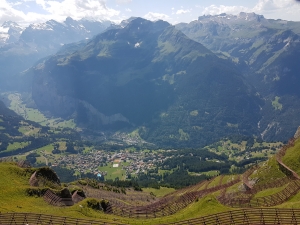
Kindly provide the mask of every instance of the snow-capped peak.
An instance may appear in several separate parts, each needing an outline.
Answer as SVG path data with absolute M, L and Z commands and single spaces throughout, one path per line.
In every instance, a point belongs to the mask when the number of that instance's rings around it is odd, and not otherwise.
M 10 21 L 5 21 L 0 28 L 0 45 L 2 45 L 9 42 L 17 40 L 24 29 L 24 28 L 17 24 L 17 23 Z

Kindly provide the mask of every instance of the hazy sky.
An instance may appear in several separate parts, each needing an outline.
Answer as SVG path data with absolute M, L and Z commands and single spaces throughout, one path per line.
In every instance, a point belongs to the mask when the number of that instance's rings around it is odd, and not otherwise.
M 31 23 L 43 22 L 50 19 L 62 21 L 69 16 L 75 19 L 87 18 L 97 20 L 111 20 L 117 22 L 132 16 L 138 16 L 153 20 L 162 19 L 174 24 L 180 22 L 189 22 L 204 14 L 209 14 L 213 15 L 222 13 L 237 14 L 242 11 L 245 12 L 253 12 L 264 15 L 267 18 L 300 21 L 300 1 L 292 0 L 249 0 L 245 1 L 239 0 L 0 0 L 0 25 L 5 21 L 10 20 L 25 25 Z

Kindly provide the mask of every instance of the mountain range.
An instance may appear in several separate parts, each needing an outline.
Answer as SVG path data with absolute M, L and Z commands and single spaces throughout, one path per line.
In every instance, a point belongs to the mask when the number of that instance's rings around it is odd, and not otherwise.
M 220 57 L 231 59 L 243 74 L 248 83 L 255 87 L 257 93 L 265 104 L 261 106 L 261 119 L 258 124 L 258 129 L 264 139 L 273 140 L 283 138 L 288 139 L 292 132 L 286 132 L 291 129 L 295 130 L 300 122 L 297 115 L 300 111 L 299 104 L 299 89 L 297 86 L 299 79 L 299 73 L 300 67 L 296 60 L 300 52 L 300 23 L 288 21 L 267 19 L 260 15 L 253 13 L 241 13 L 238 15 L 232 15 L 222 14 L 215 16 L 202 16 L 189 24 L 183 23 L 175 26 L 189 37 L 201 43 Z
M 26 91 L 30 91 L 37 108 L 49 115 L 61 117 L 67 119 L 73 118 L 79 127 L 103 131 L 113 131 L 122 130 L 128 132 L 136 130 L 143 139 L 154 144 L 168 146 L 202 146 L 232 134 L 256 136 L 268 141 L 287 140 L 300 123 L 299 90 L 297 86 L 299 66 L 296 59 L 300 52 L 299 37 L 299 22 L 266 19 L 262 16 L 252 13 L 240 13 L 238 16 L 223 14 L 212 16 L 200 16 L 198 20 L 173 26 L 165 21 L 152 22 L 141 18 L 131 18 L 118 25 L 106 25 L 106 30 L 101 30 L 98 23 L 98 35 L 86 39 L 87 32 L 80 23 L 69 18 L 62 24 L 52 21 L 38 25 L 32 25 L 24 30 L 15 45 L 22 43 L 26 46 L 39 46 L 40 51 L 48 51 L 47 57 L 36 62 L 34 66 L 17 76 L 21 87 L 27 86 Z M 60 42 L 69 43 L 75 39 L 83 41 L 64 45 L 60 48 Z M 7 79 L 13 82 L 11 86 L 17 86 L 15 80 Z M 65 27 L 69 27 L 69 34 L 65 33 Z M 73 39 L 66 38 L 73 32 Z M 52 41 L 45 41 L 48 36 Z M 75 34 L 74 29 L 81 32 Z
M 260 100 L 250 86 L 245 83 L 242 75 L 230 60 L 220 58 L 201 44 L 190 39 L 180 31 L 166 22 L 161 21 L 151 22 L 141 18 L 132 19 L 124 28 L 111 29 L 98 35 L 76 51 L 71 53 L 55 55 L 37 65 L 34 71 L 34 81 L 32 91 L 32 96 L 38 108 L 60 117 L 75 117 L 77 123 L 93 129 L 120 128 L 140 128 L 140 135 L 148 141 L 168 145 L 195 145 L 219 138 L 227 132 L 232 133 L 252 134 L 259 119 L 259 106 Z
M 18 24 L 10 21 L 4 23 L 0 28 L 0 70 L 2 71 L 0 79 L 0 89 L 7 90 L 11 89 L 22 88 L 24 82 L 27 83 L 23 79 L 19 82 L 20 77 L 16 77 L 17 74 L 29 68 L 34 65 L 34 63 L 40 59 L 55 53 L 64 45 L 75 42 L 88 39 L 101 32 L 110 26 L 111 22 L 107 21 L 101 21 L 103 22 L 96 21 L 82 20 L 76 21 L 69 17 L 62 23 L 52 20 L 38 24 L 32 24 L 25 28 L 20 27 Z

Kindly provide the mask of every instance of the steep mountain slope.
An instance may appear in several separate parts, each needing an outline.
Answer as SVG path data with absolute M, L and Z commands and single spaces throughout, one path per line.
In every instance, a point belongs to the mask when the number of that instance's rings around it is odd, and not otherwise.
M 2 72 L 0 76 L 0 89 L 13 90 L 24 88 L 23 79 L 18 84 L 20 78 L 16 74 L 31 67 L 36 61 L 42 58 L 55 53 L 65 44 L 79 41 L 90 38 L 106 29 L 111 23 L 107 21 L 100 22 L 83 20 L 77 21 L 69 17 L 62 23 L 52 20 L 39 24 L 32 24 L 22 31 L 18 28 L 17 24 L 7 23 L 3 25 L 5 31 L 10 27 L 7 34 L 1 35 L 6 38 L 6 42 L 0 49 L 0 68 Z M 15 34 L 19 30 L 19 37 Z
M 23 117 L 18 116 L 15 112 L 7 108 L 4 103 L 0 100 L 0 115 L 3 117 L 19 117 L 20 120 Z
M 299 89 L 297 85 L 299 78 L 299 65 L 296 60 L 300 53 L 299 22 L 293 22 L 278 20 L 265 19 L 263 16 L 252 13 L 241 13 L 237 16 L 222 14 L 215 16 L 203 16 L 188 24 L 178 24 L 176 27 L 184 32 L 186 35 L 199 42 L 223 58 L 230 58 L 243 72 L 247 81 L 253 85 L 257 90 L 257 94 L 266 102 L 262 107 L 262 119 L 258 125 L 262 137 L 267 140 L 286 140 L 292 135 L 291 131 L 296 129 L 300 122 L 297 115 L 300 111 L 299 102 Z
M 22 122 L 22 117 L 17 115 L 13 110 L 8 109 L 2 101 L 0 101 L 0 149 L 2 152 L 3 148 L 7 147 L 9 141 L 13 141 L 8 137 L 14 137 L 20 135 L 19 129 L 20 125 L 21 120 Z
M 219 58 L 202 45 L 188 38 L 181 32 L 163 21 L 152 22 L 139 18 L 131 20 L 124 28 L 111 29 L 95 37 L 82 48 L 71 54 L 62 54 L 54 56 L 36 66 L 32 95 L 35 102 L 41 110 L 48 111 L 55 115 L 67 117 L 76 117 L 77 123 L 88 127 L 101 130 L 114 127 L 140 127 L 140 134 L 149 141 L 166 145 L 200 145 L 230 133 L 254 134 L 259 117 L 259 108 L 260 100 L 252 93 L 255 93 L 250 86 L 245 84 L 241 75 L 230 61 Z

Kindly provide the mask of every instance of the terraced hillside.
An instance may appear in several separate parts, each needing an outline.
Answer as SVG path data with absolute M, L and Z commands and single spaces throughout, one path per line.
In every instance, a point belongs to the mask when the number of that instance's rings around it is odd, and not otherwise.
M 5 174 L 0 181 L 1 194 L 0 203 L 0 224 L 7 224 L 148 224 L 296 224 L 300 223 L 300 183 L 297 164 L 291 158 L 296 159 L 300 158 L 300 140 L 294 137 L 272 158 L 265 162 L 254 166 L 241 175 L 225 175 L 215 177 L 192 186 L 177 190 L 162 197 L 156 197 L 152 194 L 136 191 L 129 188 L 122 190 L 115 187 L 105 185 L 93 180 L 81 180 L 67 184 L 61 184 L 52 170 L 47 168 L 31 168 L 23 163 L 4 162 L 0 164 L 0 170 Z

